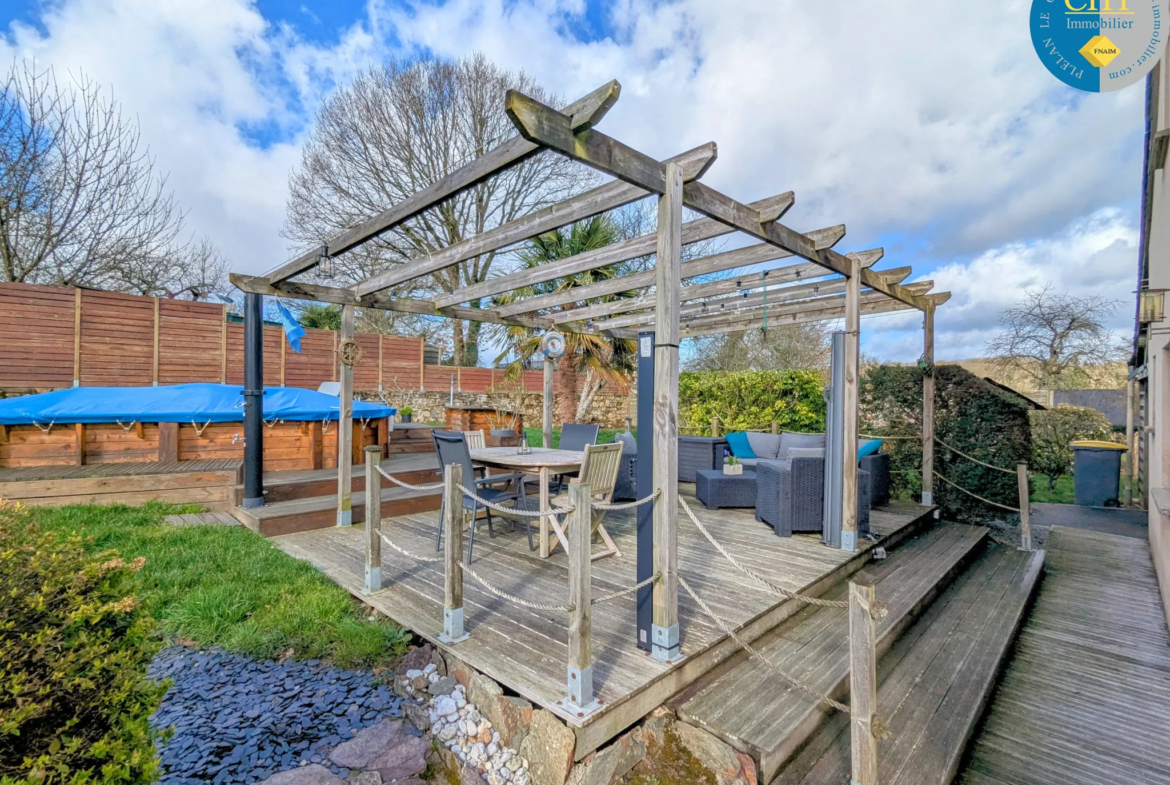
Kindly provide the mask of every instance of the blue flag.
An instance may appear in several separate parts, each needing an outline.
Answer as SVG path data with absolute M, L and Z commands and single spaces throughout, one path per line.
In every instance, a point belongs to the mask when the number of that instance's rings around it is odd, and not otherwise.
M 285 334 L 289 344 L 296 353 L 301 353 L 300 339 L 305 335 L 305 330 L 299 323 L 289 310 L 278 299 L 277 304 L 281 322 L 283 323 Z

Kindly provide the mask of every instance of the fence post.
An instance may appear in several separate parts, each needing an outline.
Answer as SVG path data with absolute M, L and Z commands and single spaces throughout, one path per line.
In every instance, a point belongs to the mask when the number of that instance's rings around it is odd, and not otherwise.
M 779 424 L 777 420 L 771 420 L 771 433 L 774 435 L 779 435 Z
M 718 438 L 719 434 L 718 427 L 718 417 L 714 415 L 711 419 L 711 438 Z
M 1026 463 L 1021 462 L 1017 464 L 1017 474 L 1020 510 L 1020 527 L 1021 543 L 1020 550 L 1032 551 L 1032 544 L 1030 528 L 1029 492 L 1028 483 L 1028 472 Z
M 877 601 L 873 584 L 850 581 L 849 588 L 850 703 L 852 767 L 852 785 L 877 785 L 877 740 L 873 728 L 877 707 L 876 658 L 876 626 L 873 610 Z
M 583 717 L 597 708 L 593 687 L 593 664 L 591 646 L 591 518 L 591 486 L 585 481 L 569 485 L 569 502 L 573 509 L 567 517 L 567 527 L 569 571 L 569 622 L 567 683 L 568 691 L 567 703 L 570 710 Z
M 382 566 L 380 533 L 381 511 L 381 476 L 378 469 L 381 458 L 381 445 L 370 445 L 365 448 L 365 522 L 367 538 L 364 594 L 371 594 L 380 590 L 382 583 Z
M 444 471 L 443 527 L 445 536 L 444 559 L 444 606 L 443 633 L 438 637 L 441 642 L 452 644 L 465 640 L 468 636 L 464 629 L 463 576 L 460 562 L 462 552 L 463 530 L 463 493 L 458 487 L 462 482 L 462 464 L 448 464 Z

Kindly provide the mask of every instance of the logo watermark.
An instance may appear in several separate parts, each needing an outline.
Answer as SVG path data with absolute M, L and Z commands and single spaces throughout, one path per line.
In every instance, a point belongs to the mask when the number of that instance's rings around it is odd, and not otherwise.
M 1163 27 L 1164 0 L 1033 0 L 1030 18 L 1031 35 L 1036 52 L 1048 70 L 1064 83 L 1079 89 L 1092 92 L 1114 91 L 1141 81 L 1159 60 L 1165 47 Z

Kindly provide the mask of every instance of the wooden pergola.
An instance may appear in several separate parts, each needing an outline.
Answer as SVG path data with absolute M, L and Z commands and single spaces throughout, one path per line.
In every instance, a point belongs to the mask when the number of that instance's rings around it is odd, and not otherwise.
M 699 181 L 717 157 L 713 142 L 660 162 L 594 129 L 620 96 L 616 80 L 558 111 L 516 91 L 508 91 L 504 105 L 519 134 L 412 196 L 264 276 L 232 275 L 232 282 L 256 302 L 265 294 L 343 305 L 342 342 L 352 340 L 356 306 L 532 328 L 627 338 L 654 332 L 653 490 L 659 494 L 653 513 L 653 566 L 659 577 L 653 585 L 653 651 L 658 658 L 671 661 L 678 654 L 677 505 L 661 501 L 677 498 L 677 464 L 679 343 L 682 338 L 803 322 L 845 320 L 844 444 L 857 444 L 860 317 L 864 315 L 915 309 L 924 313 L 923 504 L 931 504 L 933 439 L 933 311 L 950 296 L 930 293 L 930 281 L 903 285 L 911 268 L 872 269 L 884 254 L 879 248 L 843 254 L 834 249 L 846 233 L 843 224 L 801 233 L 779 221 L 795 201 L 791 191 L 745 205 Z M 603 185 L 430 254 L 393 267 L 357 284 L 337 287 L 293 280 L 324 261 L 361 245 L 543 150 L 553 150 L 616 179 Z M 650 196 L 658 197 L 656 232 L 533 268 L 501 276 L 427 300 L 395 296 L 395 287 L 489 252 L 506 249 L 538 235 Z M 654 269 L 583 286 L 476 309 L 466 304 L 651 254 L 656 255 Z M 856 550 L 857 461 L 845 450 L 842 547 Z M 350 524 L 350 428 L 344 420 L 339 429 L 339 525 Z M 683 262 L 683 245 L 740 231 L 757 243 Z M 789 258 L 792 264 L 699 283 L 699 277 Z M 352 417 L 352 368 L 342 365 L 342 418 Z M 544 420 L 546 439 L 551 429 L 551 364 L 546 361 Z M 683 206 L 705 217 L 683 223 Z M 260 395 L 251 395 L 249 404 L 260 405 Z M 247 448 L 260 440 L 249 433 Z

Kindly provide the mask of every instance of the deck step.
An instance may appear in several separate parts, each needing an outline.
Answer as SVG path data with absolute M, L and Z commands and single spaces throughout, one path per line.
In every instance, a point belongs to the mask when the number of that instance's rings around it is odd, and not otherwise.
M 991 545 L 931 606 L 879 662 L 878 712 L 890 728 L 890 738 L 878 744 L 879 780 L 884 785 L 949 785 L 952 781 L 1024 617 L 1041 572 L 1045 552 L 1022 552 L 998 545 Z M 772 785 L 833 785 L 850 780 L 850 731 L 848 717 L 836 713 L 782 770 Z
M 267 504 L 263 507 L 247 509 L 236 507 L 231 513 L 248 528 L 266 537 L 276 536 L 329 527 L 336 525 L 337 496 L 335 480 L 332 494 L 299 498 Z M 441 493 L 433 490 L 418 491 L 395 486 L 383 487 L 381 494 L 382 516 L 386 518 L 438 510 L 441 503 Z M 365 501 L 363 492 L 354 491 L 352 498 L 352 523 L 364 522 Z
M 734 747 L 751 755 L 759 765 L 760 781 L 768 783 L 818 729 L 831 709 L 780 680 L 763 665 L 742 651 L 721 668 L 706 676 L 672 703 L 681 718 L 716 735 Z M 933 528 L 894 550 L 890 557 L 863 570 L 877 582 L 877 595 L 889 607 L 889 614 L 878 623 L 879 656 L 913 620 L 986 545 L 988 529 L 960 524 L 944 524 Z M 754 646 L 772 661 L 817 691 L 840 696 L 847 691 L 848 663 L 847 618 L 846 609 L 810 606 L 759 640 Z M 825 597 L 845 598 L 847 587 L 843 583 Z

